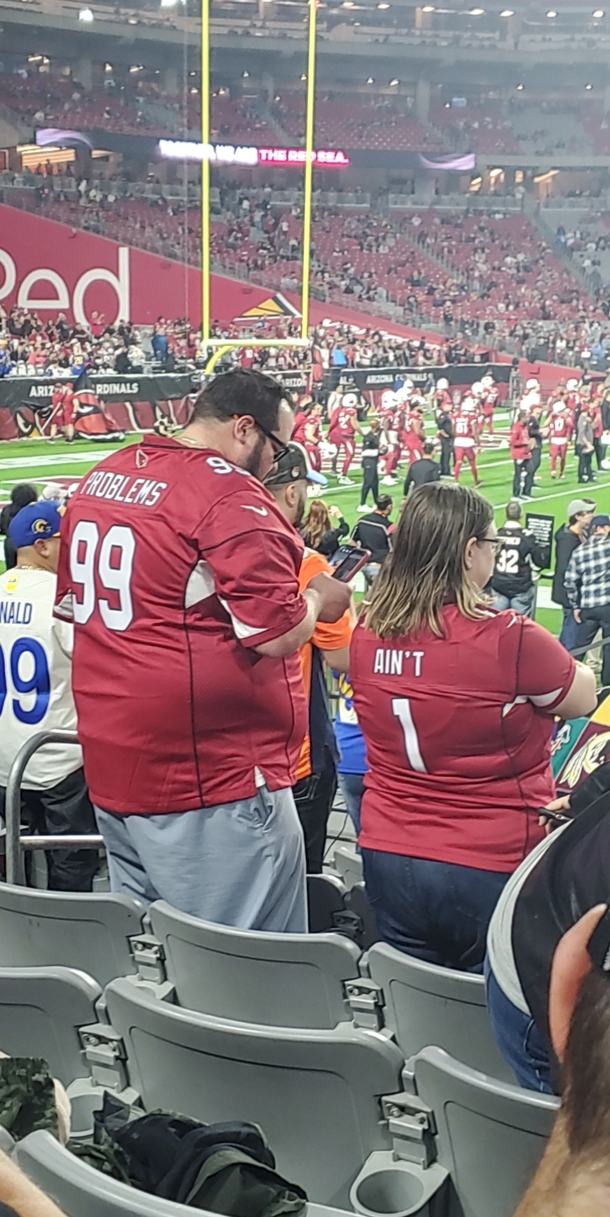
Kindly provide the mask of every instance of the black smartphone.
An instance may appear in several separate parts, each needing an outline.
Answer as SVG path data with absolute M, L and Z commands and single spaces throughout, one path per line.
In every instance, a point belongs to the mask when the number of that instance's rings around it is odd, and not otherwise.
M 357 573 L 370 561 L 371 555 L 370 551 L 358 547 L 345 545 L 339 547 L 333 557 L 333 578 L 343 582 L 350 582 Z
M 573 817 L 555 811 L 551 811 L 546 808 L 540 808 L 537 813 L 540 817 L 544 817 L 556 824 L 561 825 L 573 822 Z
M 592 934 L 587 945 L 588 954 L 596 968 L 607 974 L 610 972 L 610 909 L 608 909 L 602 917 Z

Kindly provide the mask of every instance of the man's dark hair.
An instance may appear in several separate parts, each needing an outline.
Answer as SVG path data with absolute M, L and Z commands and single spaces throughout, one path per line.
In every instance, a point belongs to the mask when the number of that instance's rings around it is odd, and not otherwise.
M 605 1156 L 610 1132 L 610 983 L 600 972 L 592 971 L 582 982 L 571 1022 L 564 1065 L 564 1092 L 562 1105 L 566 1115 L 569 1144 L 572 1153 L 593 1153 L 603 1147 Z
M 433 440 L 425 440 L 423 447 L 424 456 L 432 456 L 435 450 L 435 444 Z
M 247 369 L 236 369 L 213 378 L 199 394 L 195 402 L 192 421 L 213 420 L 226 422 L 233 416 L 250 415 L 268 431 L 274 431 L 278 422 L 279 403 L 284 399 L 292 409 L 293 403 L 291 395 L 280 383 L 264 373 Z
M 386 494 L 382 494 L 377 500 L 376 503 L 376 507 L 379 512 L 382 512 L 393 506 L 393 501 L 392 497 Z
M 522 516 L 522 511 L 521 504 L 516 500 L 512 500 L 507 504 L 505 513 L 507 519 L 513 521 L 519 521 Z

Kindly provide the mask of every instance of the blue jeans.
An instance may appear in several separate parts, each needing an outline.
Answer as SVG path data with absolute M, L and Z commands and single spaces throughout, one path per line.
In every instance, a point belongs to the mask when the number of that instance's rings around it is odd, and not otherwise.
M 499 611 L 512 609 L 519 614 L 529 617 L 533 616 L 535 596 L 535 588 L 533 585 L 530 591 L 511 597 L 506 596 L 494 593 L 493 607 Z
M 360 818 L 361 804 L 364 792 L 364 774 L 338 773 L 338 783 L 344 799 L 346 807 L 354 826 L 355 831 L 359 835 L 361 826 Z
M 563 608 L 563 619 L 562 628 L 559 637 L 559 641 L 565 649 L 571 652 L 576 648 L 576 638 L 578 629 L 578 625 L 575 619 L 573 609 L 569 609 Z
M 107 851 L 111 890 L 137 897 L 147 904 L 160 898 L 192 916 L 241 929 L 305 934 L 308 928 L 303 834 L 291 789 L 270 792 L 265 785 L 253 797 L 212 807 L 178 813 L 143 815 L 118 814 L 95 808 L 97 823 Z
M 497 981 L 486 958 L 485 973 L 487 988 L 487 1007 L 495 1038 L 504 1057 L 513 1070 L 520 1085 L 528 1089 L 542 1093 L 554 1094 L 551 1084 L 549 1055 L 534 1019 L 517 1008 L 506 996 Z
M 411 857 L 363 848 L 362 853 L 366 890 L 375 914 L 381 939 L 397 949 L 415 957 L 434 964 L 476 973 L 482 973 L 489 922 L 509 875 L 453 864 Z

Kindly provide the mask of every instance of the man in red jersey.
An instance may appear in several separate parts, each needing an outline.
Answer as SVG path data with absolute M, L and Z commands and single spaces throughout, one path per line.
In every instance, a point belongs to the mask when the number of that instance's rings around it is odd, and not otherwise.
M 479 400 L 481 409 L 482 419 L 480 431 L 481 437 L 487 425 L 490 438 L 494 434 L 494 412 L 498 399 L 498 391 L 491 375 L 485 375 L 480 382 L 482 390 Z
M 59 382 L 54 386 L 52 401 L 53 412 L 51 418 L 49 437 L 52 442 L 55 438 L 59 426 L 63 432 L 66 442 L 72 443 L 74 439 L 75 400 L 72 385 Z
M 342 473 L 339 479 L 339 483 L 349 485 L 354 484 L 348 476 L 350 467 L 354 457 L 356 448 L 356 433 L 363 434 L 358 422 L 357 413 L 358 398 L 355 393 L 348 392 L 343 394 L 341 402 L 335 408 L 330 418 L 329 435 L 329 440 L 336 445 L 337 451 L 333 471 L 336 472 L 336 462 L 342 448 L 344 455 Z
M 454 437 L 454 454 L 455 458 L 454 471 L 454 479 L 458 483 L 463 460 L 468 459 L 476 487 L 480 485 L 476 463 L 476 452 L 479 441 L 477 422 L 476 409 L 473 399 L 466 397 L 462 403 L 453 421 Z
M 349 603 L 349 589 L 322 573 L 298 592 L 303 545 L 260 482 L 284 451 L 292 430 L 293 414 L 282 387 L 266 375 L 241 369 L 216 377 L 198 396 L 190 424 L 178 440 L 155 435 L 102 461 L 82 482 L 65 516 L 55 612 L 75 622 L 73 682 L 87 780 L 108 855 L 112 888 L 150 901 L 160 898 L 202 919 L 253 929 L 300 932 L 306 929 L 305 874 L 302 835 L 291 791 L 307 719 L 297 650 L 311 637 L 317 621 L 337 621 Z
M 559 398 L 552 406 L 552 411 L 548 426 L 549 434 L 549 445 L 551 469 L 551 478 L 556 479 L 557 462 L 559 462 L 559 476 L 562 480 L 565 476 L 565 469 L 568 445 L 572 434 L 572 427 L 570 414 L 565 402 Z

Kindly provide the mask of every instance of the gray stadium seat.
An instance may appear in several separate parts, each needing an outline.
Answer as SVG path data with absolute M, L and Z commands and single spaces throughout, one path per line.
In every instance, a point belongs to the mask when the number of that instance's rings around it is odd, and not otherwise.
M 437 1129 L 437 1151 L 439 1161 L 449 1172 L 465 1217 L 511 1217 L 533 1174 L 543 1153 L 559 1107 L 559 1101 L 554 1097 L 542 1095 L 496 1080 L 460 1064 L 438 1048 L 425 1048 L 414 1061 L 416 1092 L 433 1110 Z
M 347 890 L 363 880 L 363 869 L 362 858 L 353 845 L 339 845 L 335 850 L 333 856 L 334 865 Z
M 99 1172 L 68 1152 L 48 1132 L 34 1132 L 18 1144 L 14 1155 L 18 1164 L 28 1177 L 56 1202 L 66 1217 L 188 1217 L 193 1215 L 193 1208 L 179 1204 L 138 1191 Z M 346 1217 L 344 1212 L 309 1203 L 306 1209 L 306 1217 Z
M 97 1022 L 96 1002 L 101 995 L 100 987 L 88 976 L 62 967 L 0 969 L 0 1050 L 10 1056 L 39 1056 L 45 1059 L 52 1074 L 67 1086 L 76 1079 L 86 1077 L 89 1073 L 79 1036 L 78 1028 Z
M 312 1202 L 340 1207 L 349 1206 L 350 1187 L 371 1154 L 390 1171 L 394 1182 L 403 1175 L 410 1211 L 417 1212 L 427 1188 L 434 1192 L 447 1175 L 435 1164 L 416 1182 L 417 1205 L 413 1207 L 413 1170 L 410 1164 L 394 1162 L 392 1152 L 394 1139 L 387 1119 L 382 1118 L 381 1096 L 394 1096 L 401 1091 L 402 1055 L 397 1047 L 376 1032 L 344 1026 L 329 1031 L 258 1027 L 220 1020 L 170 1006 L 135 988 L 127 979 L 112 981 L 105 991 L 108 1015 L 127 1052 L 130 1085 L 140 1094 L 145 1109 L 169 1108 L 208 1122 L 239 1119 L 260 1124 L 273 1148 L 280 1174 L 303 1186 Z M 405 1122 L 405 1138 L 411 1138 L 413 1121 Z
M 113 977 L 136 973 L 128 938 L 141 932 L 145 908 L 138 900 L 124 895 L 105 893 L 79 894 L 51 892 L 0 884 L 0 967 L 38 967 L 61 966 L 83 971 L 94 977 L 103 988 Z
M 344 913 L 345 907 L 344 903 L 345 887 L 337 876 L 329 874 L 307 875 L 308 926 L 310 934 L 318 934 L 334 930 L 336 926 L 336 918 Z
M 406 955 L 383 943 L 378 943 L 371 948 L 362 962 L 362 968 L 382 990 L 385 1002 L 384 1025 L 392 1031 L 407 1060 L 427 1046 L 436 1046 L 443 1049 L 458 1060 L 493 1077 L 515 1083 L 514 1076 L 496 1044 L 487 1013 L 485 987 L 483 977 L 435 966 Z
M 178 911 L 160 900 L 149 907 L 152 931 L 162 944 L 168 978 L 175 987 L 177 1003 L 184 1008 L 240 1022 L 288 1027 L 331 1028 L 353 1017 L 345 1000 L 344 983 L 358 977 L 359 948 L 339 934 L 293 935 L 243 931 L 203 921 Z

